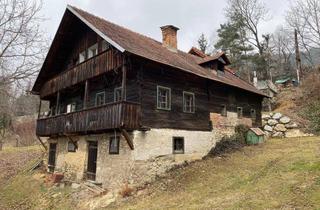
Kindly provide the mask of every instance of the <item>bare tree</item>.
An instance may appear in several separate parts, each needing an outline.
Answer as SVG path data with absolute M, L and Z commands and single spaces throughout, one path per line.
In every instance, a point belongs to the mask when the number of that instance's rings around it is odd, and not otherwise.
M 6 85 L 14 83 L 19 84 L 20 82 L 33 76 L 37 73 L 42 64 L 45 52 L 47 48 L 47 42 L 40 28 L 39 23 L 44 20 L 41 18 L 39 13 L 43 2 L 27 0 L 0 0 L 0 79 L 1 77 L 0 85 Z
M 248 33 L 247 34 L 246 41 L 248 42 L 257 48 L 260 55 L 263 55 L 264 47 L 263 43 L 263 39 L 261 39 L 258 27 L 261 22 L 266 20 L 268 14 L 268 10 L 265 5 L 257 0 L 228 0 L 228 5 L 226 9 L 226 13 L 227 17 L 233 20 L 241 21 L 244 28 Z
M 272 35 L 271 42 L 272 55 L 276 57 L 273 62 L 274 62 L 276 72 L 274 73 L 281 74 L 293 74 L 293 67 L 290 59 L 292 58 L 294 51 L 294 41 L 292 37 L 293 32 L 289 29 L 284 28 L 283 26 L 279 26 Z
M 35 75 L 39 70 L 42 64 L 47 48 L 47 41 L 43 33 L 40 29 L 40 23 L 44 20 L 40 15 L 42 3 L 41 1 L 31 0 L 0 0 L 0 149 L 2 148 L 3 140 L 6 134 L 12 114 L 11 104 L 12 98 L 16 95 L 12 92 L 12 88 L 14 85 L 16 89 Z
M 320 0 L 297 0 L 291 7 L 286 16 L 286 20 L 288 24 L 292 27 L 292 31 L 296 29 L 300 38 L 300 45 L 304 48 L 308 55 L 306 57 L 312 65 L 312 58 L 310 52 L 310 48 L 320 48 Z

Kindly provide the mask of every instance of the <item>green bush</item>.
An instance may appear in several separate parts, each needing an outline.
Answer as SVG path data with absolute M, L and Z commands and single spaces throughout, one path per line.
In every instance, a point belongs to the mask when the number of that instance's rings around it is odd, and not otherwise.
M 303 110 L 303 113 L 308 120 L 309 120 L 308 129 L 312 132 L 319 134 L 320 134 L 320 100 L 319 100 L 312 102 L 305 106 L 307 107 Z
M 246 144 L 246 137 L 248 130 L 249 132 L 250 127 L 246 125 L 242 124 L 235 126 L 235 140 L 243 144 Z

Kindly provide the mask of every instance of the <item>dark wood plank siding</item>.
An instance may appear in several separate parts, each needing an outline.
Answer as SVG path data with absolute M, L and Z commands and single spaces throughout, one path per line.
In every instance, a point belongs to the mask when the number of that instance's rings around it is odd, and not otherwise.
M 169 128 L 195 130 L 210 130 L 209 121 L 209 114 L 207 104 L 207 100 L 206 81 L 191 74 L 186 74 L 179 71 L 173 70 L 166 68 L 161 68 L 158 66 L 149 64 L 140 69 L 141 73 L 141 93 L 142 125 L 145 126 L 155 128 Z M 157 109 L 157 85 L 159 85 L 171 88 L 171 110 L 169 111 Z M 183 91 L 193 92 L 195 95 L 195 105 L 196 103 L 195 113 L 183 113 Z

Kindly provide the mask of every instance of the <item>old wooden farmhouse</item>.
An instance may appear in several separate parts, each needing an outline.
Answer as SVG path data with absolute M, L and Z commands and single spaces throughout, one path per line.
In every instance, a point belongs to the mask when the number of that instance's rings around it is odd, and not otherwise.
M 112 23 L 74 7 L 68 5 L 47 56 L 33 88 L 33 93 L 38 94 L 41 100 L 50 101 L 50 111 L 44 115 L 39 115 L 36 132 L 39 137 L 49 137 L 48 170 L 63 173 L 68 178 L 78 180 L 93 180 L 100 183 L 107 188 L 114 188 L 127 182 L 131 184 L 139 183 L 164 171 L 173 165 L 188 160 L 198 159 L 204 156 L 222 136 L 232 134 L 235 125 L 242 123 L 252 126 L 261 126 L 261 103 L 264 96 L 259 90 L 237 77 L 227 66 L 230 62 L 223 52 L 209 57 L 194 47 L 188 53 L 180 51 L 177 47 L 177 27 L 171 25 L 161 26 L 163 40 L 160 42 Z

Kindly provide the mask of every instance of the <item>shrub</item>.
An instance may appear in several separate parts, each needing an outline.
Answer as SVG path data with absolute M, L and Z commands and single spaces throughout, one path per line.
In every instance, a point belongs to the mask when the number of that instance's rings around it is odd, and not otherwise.
M 218 156 L 235 151 L 241 149 L 245 144 L 246 146 L 246 134 L 249 129 L 250 128 L 246 125 L 244 125 L 240 124 L 235 127 L 235 134 L 231 136 L 226 136 L 221 139 L 210 151 L 207 156 Z
M 310 102 L 303 111 L 303 113 L 305 116 L 309 121 L 308 125 L 307 126 L 310 131 L 315 133 L 320 134 L 320 100 L 315 101 L 311 102 Z

